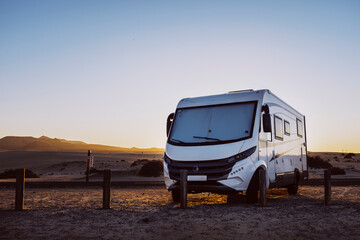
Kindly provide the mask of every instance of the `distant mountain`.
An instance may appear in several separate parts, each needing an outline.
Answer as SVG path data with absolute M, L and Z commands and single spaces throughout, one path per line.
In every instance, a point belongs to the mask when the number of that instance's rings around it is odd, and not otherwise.
M 163 152 L 165 149 L 157 148 L 147 148 L 143 149 L 139 148 L 125 148 L 110 146 L 95 144 L 87 144 L 83 142 L 79 141 L 70 141 L 62 139 L 51 138 L 44 136 L 38 138 L 30 137 L 7 136 L 0 139 L 0 150 L 4 151 L 5 150 L 22 151 L 20 150 L 33 151 L 85 151 L 89 150 L 96 151 L 109 151 L 132 152 Z

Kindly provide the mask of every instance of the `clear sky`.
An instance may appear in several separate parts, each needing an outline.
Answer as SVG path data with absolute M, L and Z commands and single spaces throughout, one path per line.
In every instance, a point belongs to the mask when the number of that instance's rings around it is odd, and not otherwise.
M 164 147 L 166 139 L 165 132 L 166 118 L 181 98 L 221 93 L 242 89 L 269 89 L 306 116 L 309 151 L 345 151 L 360 152 L 360 1 L 145 1 L 41 1 L 35 0 L 27 1 L 0 0 L 0 136 L 45 136 L 125 147 Z

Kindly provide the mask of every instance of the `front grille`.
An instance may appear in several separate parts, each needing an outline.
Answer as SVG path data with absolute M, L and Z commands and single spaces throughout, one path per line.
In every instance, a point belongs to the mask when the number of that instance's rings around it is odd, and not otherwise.
M 180 181 L 180 170 L 187 170 L 188 175 L 207 175 L 207 181 L 214 181 L 226 179 L 228 175 L 231 171 L 236 162 L 240 161 L 250 156 L 255 152 L 257 147 L 254 146 L 238 154 L 228 158 L 215 160 L 203 161 L 179 161 L 170 159 L 165 153 L 164 158 L 165 161 L 168 165 L 168 167 L 170 178 L 175 180 Z
M 208 181 L 226 179 L 229 173 L 231 172 L 232 168 L 236 162 L 235 161 L 229 162 L 229 159 L 220 159 L 222 160 L 200 161 L 177 161 L 173 160 L 167 161 L 169 170 L 170 178 L 176 180 L 180 181 L 180 170 L 187 170 L 188 175 L 206 175 Z

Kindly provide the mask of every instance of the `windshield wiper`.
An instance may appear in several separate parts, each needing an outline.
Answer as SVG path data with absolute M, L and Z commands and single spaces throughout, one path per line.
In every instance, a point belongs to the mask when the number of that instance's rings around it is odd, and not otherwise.
M 180 140 L 176 139 L 175 139 L 171 139 L 169 140 L 174 141 L 180 143 L 187 143 Z
M 196 138 L 210 140 L 221 141 L 223 141 L 217 138 L 204 137 L 198 136 L 193 136 L 193 138 Z

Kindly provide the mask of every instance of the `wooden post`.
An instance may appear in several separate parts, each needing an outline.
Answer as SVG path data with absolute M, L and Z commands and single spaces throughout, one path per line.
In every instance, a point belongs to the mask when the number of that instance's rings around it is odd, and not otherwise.
M 103 190 L 103 209 L 110 209 L 111 193 L 111 170 L 104 170 Z
M 88 150 L 88 155 L 86 173 L 86 183 L 90 182 L 89 181 L 90 166 L 90 160 L 91 154 L 91 150 Z
M 15 209 L 16 211 L 20 211 L 24 209 L 24 201 L 25 183 L 25 170 L 24 168 L 22 169 L 17 169 L 16 172 L 16 190 L 15 205 Z
M 324 171 L 324 180 L 325 196 L 325 205 L 327 206 L 331 205 L 331 170 L 329 169 L 325 170 Z
M 266 173 L 264 169 L 259 169 L 259 186 L 260 194 L 259 203 L 261 207 L 267 206 L 266 205 Z
M 187 170 L 180 170 L 180 206 L 182 209 L 186 209 L 187 207 Z

